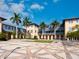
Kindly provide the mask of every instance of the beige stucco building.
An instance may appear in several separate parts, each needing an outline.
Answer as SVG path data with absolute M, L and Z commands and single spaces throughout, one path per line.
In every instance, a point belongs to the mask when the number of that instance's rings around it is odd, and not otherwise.
M 2 32 L 2 21 L 7 20 L 1 17 L 0 18 L 0 32 Z
M 34 37 L 39 38 L 38 34 L 39 30 L 39 26 L 37 24 L 33 23 L 34 24 L 30 24 L 30 25 L 26 27 L 26 31 L 30 34 L 30 38 L 36 38 Z
M 74 27 L 77 25 L 79 25 L 79 18 L 72 18 L 70 19 L 65 19 L 64 22 L 64 32 L 65 38 L 67 38 L 67 34 L 68 32 L 72 32 Z

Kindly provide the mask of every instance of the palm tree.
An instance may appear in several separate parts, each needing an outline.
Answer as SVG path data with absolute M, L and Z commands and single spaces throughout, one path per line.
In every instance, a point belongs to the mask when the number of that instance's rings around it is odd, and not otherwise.
M 43 33 L 45 30 L 46 26 L 45 22 L 41 22 L 39 28 L 40 26 L 39 31 L 41 33 Z
M 21 21 L 20 18 L 21 20 L 20 14 L 18 14 L 14 13 L 14 16 L 9 19 L 14 23 L 16 23 L 16 37 L 17 35 L 17 25 L 20 25 L 18 24 L 22 22 Z
M 46 24 L 43 22 L 41 22 L 40 25 L 40 29 L 45 29 L 46 28 Z
M 58 26 L 59 26 L 60 23 L 59 22 L 55 20 L 56 21 L 54 21 L 50 24 L 52 27 L 51 31 L 55 32 L 54 33 L 54 35 L 56 35 L 56 31 Z M 55 38 L 56 40 L 56 37 Z
M 23 21 L 23 26 L 26 26 L 27 29 L 27 25 L 28 26 L 33 23 L 29 20 L 31 19 L 27 17 L 25 17 Z M 31 38 L 31 34 L 27 31 L 26 36 L 28 37 L 26 38 Z
M 28 26 L 32 23 L 28 17 L 25 17 L 23 21 L 23 26 Z
M 13 21 L 12 22 L 17 24 L 18 26 L 20 22 L 21 24 L 21 20 L 19 19 L 21 19 L 20 14 L 18 14 L 14 13 L 14 16 L 9 19 Z
M 60 23 L 59 22 L 55 20 L 56 21 L 54 21 L 50 24 L 54 29 L 58 26 L 59 26 Z

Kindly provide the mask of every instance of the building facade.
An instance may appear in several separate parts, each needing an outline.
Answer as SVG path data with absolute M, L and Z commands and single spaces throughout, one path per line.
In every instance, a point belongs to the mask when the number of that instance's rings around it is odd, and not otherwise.
M 66 40 L 67 38 L 67 33 L 70 32 L 74 31 L 73 28 L 77 25 L 79 25 L 79 18 L 72 18 L 70 19 L 65 19 L 64 22 L 64 33 Z
M 9 39 L 22 39 L 26 38 L 26 29 L 25 28 L 21 28 L 17 26 L 17 29 L 16 27 L 16 26 L 15 26 L 11 24 L 11 25 L 3 23 L 4 20 L 7 20 L 1 17 L 0 18 L 0 33 L 5 33 L 6 34 L 6 38 Z M 16 31 L 17 30 L 17 33 Z
M 54 29 L 54 28 L 50 26 L 47 28 L 41 31 L 39 31 L 39 38 L 42 39 L 47 40 L 60 39 L 64 39 L 64 29 L 63 25 L 62 25 L 58 26 L 58 27 Z
M 51 26 L 49 26 L 44 29 L 40 30 L 40 29 L 39 25 L 38 25 L 34 23 L 33 23 L 28 26 L 24 28 L 25 27 L 21 27 L 17 26 L 16 28 L 16 26 L 3 23 L 3 21 L 7 20 L 1 17 L 0 18 L 0 32 L 5 33 L 7 38 L 10 39 L 19 39 L 30 38 L 34 38 L 46 40 L 60 39 L 64 40 L 62 39 L 68 39 L 67 34 L 69 32 L 75 31 L 72 29 L 77 25 L 79 25 L 79 18 L 63 19 L 65 20 L 61 23 L 63 24 L 61 24 L 55 28 L 54 28 Z M 17 33 L 16 31 L 17 29 Z
M 30 25 L 26 27 L 27 33 L 29 33 L 29 38 L 39 38 L 38 34 L 39 30 L 39 26 L 37 24 L 33 23 L 34 24 L 30 24 Z

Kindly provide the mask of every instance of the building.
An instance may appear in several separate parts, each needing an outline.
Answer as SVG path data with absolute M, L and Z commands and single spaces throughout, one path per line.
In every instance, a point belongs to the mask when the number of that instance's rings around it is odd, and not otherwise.
M 65 39 L 67 39 L 67 34 L 68 32 L 72 32 L 74 27 L 77 25 L 79 25 L 79 18 L 73 18 L 69 19 L 64 19 L 63 24 L 64 22 L 64 31 Z
M 54 29 L 54 28 L 50 26 L 46 28 L 43 30 L 39 31 L 39 38 L 42 39 L 48 40 L 59 39 L 64 39 L 64 29 L 63 25 L 59 25 L 58 27 Z
M 38 25 L 34 23 L 30 24 L 30 25 L 26 27 L 27 33 L 29 33 L 28 39 L 29 38 L 39 38 L 38 34 L 39 30 L 39 25 Z
M 56 28 L 55 29 L 50 26 L 46 28 L 43 30 L 39 31 L 39 38 L 42 39 L 50 40 L 55 39 L 68 39 L 69 40 L 68 36 L 67 38 L 67 33 L 70 32 L 78 30 L 79 29 L 74 29 L 73 31 L 73 28 L 77 25 L 79 25 L 79 18 L 73 18 L 69 19 L 64 19 L 61 25 L 60 25 Z M 69 39 L 72 40 L 73 40 L 73 39 Z M 74 40 L 75 40 L 76 39 L 74 39 Z
M 18 27 L 16 28 L 17 27 L 11 24 L 6 24 L 2 22 L 5 20 L 7 20 L 1 17 L 0 18 L 0 33 L 5 33 L 6 34 L 6 38 L 9 39 L 21 39 L 26 37 L 26 29 L 21 27 L 16 26 Z M 17 29 L 17 33 L 16 31 Z
M 11 24 L 7 24 L 3 23 L 3 21 L 7 20 L 1 17 L 0 18 L 0 32 L 5 33 L 6 34 L 6 38 L 11 39 L 11 38 L 14 39 L 19 38 L 17 39 L 28 38 L 33 38 L 37 39 L 35 38 L 40 39 L 50 40 L 57 39 L 68 39 L 67 34 L 69 32 L 75 31 L 72 29 L 77 25 L 79 25 L 79 18 L 78 18 L 64 19 L 62 23 L 63 24 L 61 24 L 55 28 L 51 27 L 53 26 L 48 26 L 44 29 L 40 30 L 39 25 L 38 25 L 34 23 L 30 24 L 30 25 L 25 27 L 21 26 L 22 27 L 17 26 L 16 28 L 16 26 Z M 17 34 L 16 32 L 17 29 Z

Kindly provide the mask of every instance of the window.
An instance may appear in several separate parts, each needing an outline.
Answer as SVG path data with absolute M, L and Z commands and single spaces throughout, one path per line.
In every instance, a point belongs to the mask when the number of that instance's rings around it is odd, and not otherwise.
M 35 32 L 36 34 L 36 29 Z
M 29 33 L 29 30 L 28 31 Z
M 7 25 L 5 25 L 4 26 L 7 30 Z
M 70 24 L 74 21 L 71 20 L 69 20 L 69 24 Z
M 16 27 L 13 27 L 13 30 L 16 30 Z
M 69 27 L 69 31 L 72 31 L 72 29 L 73 28 Z
M 77 22 L 78 24 L 79 20 L 76 20 L 76 24 Z
M 5 28 L 8 29 L 8 25 L 5 25 Z
M 7 26 L 10 31 L 11 26 L 7 25 L 9 26 Z

